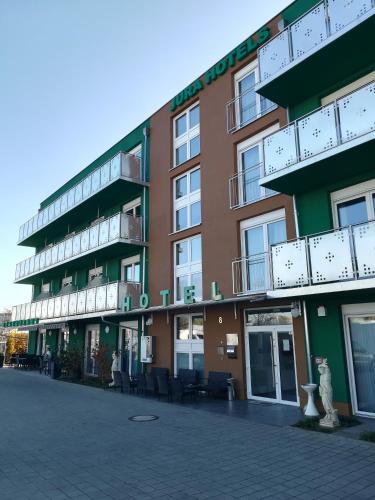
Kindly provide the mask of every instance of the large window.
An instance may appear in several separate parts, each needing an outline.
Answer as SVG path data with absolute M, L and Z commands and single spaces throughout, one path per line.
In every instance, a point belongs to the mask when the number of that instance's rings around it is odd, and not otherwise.
M 243 290 L 249 292 L 257 292 L 264 291 L 270 286 L 269 273 L 269 267 L 268 254 L 269 246 L 275 244 L 286 241 L 287 237 L 286 233 L 285 214 L 284 209 L 280 210 L 247 220 L 241 223 L 241 236 L 242 254 L 246 259 L 242 269 L 243 275 Z
M 185 314 L 175 316 L 175 375 L 178 375 L 178 369 L 194 369 L 198 371 L 200 379 L 204 379 L 204 320 L 202 314 Z
M 351 225 L 363 223 L 375 219 L 375 180 L 371 180 L 334 192 L 331 195 L 333 215 L 334 225 L 336 228 Z
M 201 223 L 201 193 L 200 172 L 200 168 L 196 168 L 180 176 L 174 180 L 174 231 L 182 230 Z
M 121 261 L 121 280 L 128 283 L 140 283 L 140 259 L 139 255 L 132 257 L 128 258 Z
M 259 81 L 257 61 L 254 61 L 235 74 L 235 124 L 236 128 L 241 128 L 267 112 L 275 108 L 277 106 L 267 99 L 255 92 L 255 84 Z
M 174 125 L 173 129 L 174 137 L 174 166 L 177 166 L 194 157 L 200 153 L 200 108 L 199 104 L 195 104 L 174 119 Z
M 201 240 L 201 236 L 199 235 L 175 243 L 174 250 L 175 256 L 174 260 L 175 264 L 175 278 L 174 282 L 175 296 L 175 302 L 179 303 L 183 302 L 184 296 L 184 288 L 193 285 L 195 288 L 195 296 L 196 300 L 202 300 L 202 261 Z

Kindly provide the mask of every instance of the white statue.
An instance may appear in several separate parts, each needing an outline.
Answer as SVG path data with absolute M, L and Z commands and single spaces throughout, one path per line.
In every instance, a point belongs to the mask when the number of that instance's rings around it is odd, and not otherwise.
M 109 387 L 111 387 L 115 386 L 115 379 L 114 372 L 116 371 L 120 371 L 120 357 L 117 351 L 113 351 L 112 356 L 112 365 L 111 367 L 112 381 L 113 382 L 109 383 Z
M 340 424 L 338 417 L 338 412 L 333 406 L 332 402 L 333 398 L 333 394 L 331 382 L 331 372 L 329 367 L 327 363 L 327 359 L 325 357 L 322 363 L 318 366 L 318 370 L 320 374 L 320 380 L 319 393 L 321 397 L 323 406 L 326 413 L 325 417 L 320 420 L 319 423 L 322 426 L 331 428 L 339 426 Z

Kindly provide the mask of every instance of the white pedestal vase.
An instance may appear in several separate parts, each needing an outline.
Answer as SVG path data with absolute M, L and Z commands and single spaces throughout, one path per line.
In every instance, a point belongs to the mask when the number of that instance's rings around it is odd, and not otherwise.
M 306 392 L 308 396 L 308 400 L 307 404 L 304 409 L 304 415 L 307 417 L 319 417 L 320 415 L 315 405 L 314 400 L 314 396 L 313 394 L 317 387 L 317 384 L 303 384 L 305 385 L 301 385 L 302 389 Z

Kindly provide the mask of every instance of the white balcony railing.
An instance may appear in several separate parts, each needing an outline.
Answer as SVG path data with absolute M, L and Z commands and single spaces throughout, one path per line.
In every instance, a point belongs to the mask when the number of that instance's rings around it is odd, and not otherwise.
M 232 264 L 233 292 L 237 294 L 248 294 L 271 290 L 294 288 L 312 287 L 319 285 L 354 281 L 358 282 L 371 278 L 375 278 L 375 220 L 365 223 L 341 228 L 301 238 L 271 246 L 270 251 L 263 254 L 237 259 Z
M 32 275 L 39 273 L 84 255 L 91 253 L 112 243 L 120 241 L 135 243 L 142 241 L 142 218 L 121 213 L 119 213 L 93 225 L 78 233 L 69 237 L 58 243 L 21 262 L 16 265 L 15 280 L 20 280 Z
M 110 311 L 120 311 L 125 297 L 129 294 L 135 294 L 138 289 L 140 294 L 140 287 L 136 288 L 128 285 L 136 285 L 122 282 L 114 282 L 84 289 L 71 293 L 57 296 L 42 300 L 15 306 L 12 309 L 12 321 L 27 321 L 33 319 L 43 320 L 64 318 Z
M 119 179 L 129 180 L 133 182 L 143 182 L 142 165 L 141 159 L 134 155 L 122 153 L 118 153 L 117 155 L 100 167 L 99 167 L 74 186 L 59 197 L 52 203 L 40 211 L 19 228 L 19 243 L 49 224 L 50 223 L 80 204 L 84 201 L 105 188 L 113 182 Z
M 350 142 L 360 138 L 365 139 L 366 134 L 370 140 L 375 129 L 375 82 L 373 81 L 368 84 L 341 98 L 293 122 L 263 139 L 264 166 L 265 176 L 273 174 L 288 167 L 345 144 L 350 146 Z
M 228 133 L 232 133 L 270 112 L 276 109 L 277 105 L 271 101 L 259 95 L 255 92 L 255 86 L 243 92 L 226 103 L 227 123 L 227 129 Z
M 317 50 L 325 43 L 355 26 L 374 12 L 375 5 L 373 0 L 353 0 L 349 1 L 329 0 L 323 0 L 257 50 L 260 72 L 260 82 L 266 82 L 277 74 L 288 69 L 288 65 Z M 364 51 L 370 49 L 363 46 Z
M 234 209 L 256 202 L 260 200 L 274 195 L 279 193 L 259 185 L 260 174 L 263 169 L 263 164 L 259 164 L 241 171 L 229 178 L 229 186 L 230 208 Z

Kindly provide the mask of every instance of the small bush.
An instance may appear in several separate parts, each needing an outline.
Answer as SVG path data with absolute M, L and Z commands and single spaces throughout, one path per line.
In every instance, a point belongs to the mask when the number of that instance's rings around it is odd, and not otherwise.
M 360 440 L 366 441 L 368 442 L 375 443 L 375 432 L 373 431 L 369 431 L 367 432 L 362 432 L 360 435 Z

